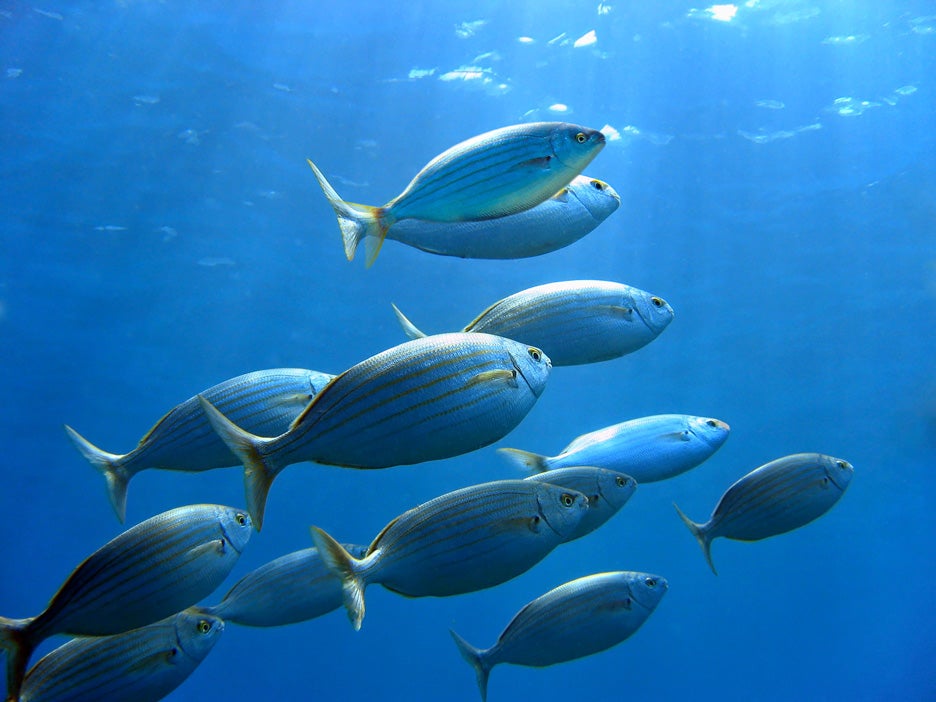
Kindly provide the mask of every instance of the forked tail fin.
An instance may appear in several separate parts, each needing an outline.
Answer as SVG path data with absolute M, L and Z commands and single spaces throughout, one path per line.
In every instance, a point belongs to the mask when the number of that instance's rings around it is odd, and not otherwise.
M 549 471 L 548 457 L 535 453 L 513 448 L 499 448 L 498 451 L 509 460 L 520 467 L 528 469 L 538 473 L 543 473 Z
M 125 521 L 128 484 L 131 476 L 120 462 L 124 456 L 104 451 L 93 445 L 70 426 L 64 425 L 68 437 L 85 458 L 104 475 L 106 481 L 109 499 L 121 523 Z
M 18 700 L 23 681 L 25 676 L 29 660 L 38 642 L 33 641 L 29 636 L 29 624 L 34 620 L 30 619 L 11 619 L 0 616 L 0 648 L 6 652 L 7 697 L 3 699 Z
M 365 604 L 364 595 L 367 584 L 360 577 L 355 567 L 357 562 L 346 549 L 322 529 L 312 526 L 310 530 L 313 541 L 325 565 L 342 581 L 344 604 L 355 631 L 360 630 L 365 614 Z
M 426 335 L 413 325 L 410 321 L 399 309 L 392 301 L 391 304 L 399 322 L 403 329 L 405 334 L 411 339 L 416 339 L 425 337 Z
M 696 538 L 713 573 L 718 574 L 713 563 L 711 555 L 711 546 L 712 538 L 709 531 L 704 526 L 694 522 L 685 515 L 674 502 L 674 507 L 682 520 L 690 531 Z
M 472 667 L 475 671 L 479 690 L 481 694 L 482 702 L 486 702 L 487 688 L 490 670 L 492 666 L 488 662 L 482 651 L 471 645 L 461 637 L 454 631 L 450 629 L 450 633 L 462 656 Z

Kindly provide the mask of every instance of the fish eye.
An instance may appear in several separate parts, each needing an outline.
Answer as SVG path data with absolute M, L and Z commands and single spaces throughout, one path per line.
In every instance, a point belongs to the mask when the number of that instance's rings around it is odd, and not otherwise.
M 591 185 L 596 189 L 600 191 L 604 190 L 605 185 L 602 181 L 596 180 L 592 180 Z
M 211 631 L 212 627 L 211 623 L 208 621 L 203 619 L 198 622 L 197 628 L 199 633 L 205 634 Z
M 656 586 L 657 582 L 654 578 L 650 577 L 646 577 L 644 580 L 644 584 L 648 587 L 652 588 Z
M 534 347 L 528 347 L 528 353 L 532 359 L 536 362 L 540 361 L 542 357 L 542 352 L 538 349 Z
M 665 304 L 664 299 L 654 296 L 650 298 L 651 302 L 654 306 L 658 308 L 663 307 Z
M 617 476 L 615 481 L 617 486 L 620 487 L 624 487 L 626 483 L 626 482 L 623 476 Z
M 843 461 L 839 460 L 836 463 L 837 467 L 843 470 L 847 469 L 847 463 Z
M 715 428 L 717 427 L 717 423 L 714 419 L 710 419 L 706 421 L 706 424 L 710 427 Z
M 241 513 L 237 513 L 235 517 L 236 522 L 241 526 L 247 526 L 247 518 L 245 514 Z
M 583 144 L 587 141 L 587 137 L 584 133 L 580 132 L 576 134 L 575 139 L 579 144 Z
M 575 501 L 575 497 L 568 493 L 563 493 L 561 497 L 561 504 L 566 507 L 570 507 L 574 505 Z

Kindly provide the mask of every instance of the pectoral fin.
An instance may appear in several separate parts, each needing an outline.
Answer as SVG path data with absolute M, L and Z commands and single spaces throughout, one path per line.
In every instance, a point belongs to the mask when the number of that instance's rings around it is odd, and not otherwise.
M 502 381 L 507 383 L 512 387 L 518 387 L 517 378 L 517 372 L 514 368 L 510 370 L 502 369 L 486 371 L 479 373 L 469 380 L 469 385 L 481 384 L 491 382 L 498 382 Z

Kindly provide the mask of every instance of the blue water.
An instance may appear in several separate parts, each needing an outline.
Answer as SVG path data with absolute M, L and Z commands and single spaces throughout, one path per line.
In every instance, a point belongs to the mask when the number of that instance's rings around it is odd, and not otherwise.
M 489 646 L 521 605 L 566 580 L 607 569 L 645 570 L 667 577 L 671 591 L 635 637 L 603 654 L 546 669 L 499 666 L 491 675 L 489 700 L 936 700 L 933 504 L 936 497 L 936 137 L 936 7 L 930 2 L 751 0 L 726 21 L 691 3 L 571 2 L 53 2 L 0 4 L 0 318 L 1 562 L 0 615 L 36 615 L 79 560 L 120 532 L 99 477 L 65 439 L 64 422 L 107 450 L 126 452 L 165 411 L 206 387 L 249 370 L 296 365 L 335 373 L 404 339 L 388 304 L 393 300 L 425 332 L 457 330 L 495 300 L 536 284 L 576 278 L 614 279 L 661 295 L 677 317 L 657 341 L 629 357 L 591 366 L 554 369 L 548 390 L 525 421 L 499 444 L 554 454 L 578 434 L 642 415 L 675 412 L 718 417 L 733 427 L 728 443 L 702 467 L 670 481 L 642 486 L 620 515 L 586 539 L 560 547 L 533 570 L 499 588 L 454 598 L 407 600 L 374 586 L 362 632 L 353 632 L 343 612 L 280 630 L 229 628 L 209 658 L 170 700 L 479 700 L 473 674 L 448 638 L 451 627 L 477 646 Z M 394 196 L 433 155 L 478 132 L 531 119 L 566 119 L 619 134 L 586 170 L 619 191 L 623 206 L 593 233 L 570 248 L 535 259 L 493 262 L 437 257 L 388 241 L 372 269 L 345 260 L 332 211 L 304 162 L 311 156 L 346 199 L 378 205 Z M 230 581 L 282 553 L 309 546 L 308 524 L 318 524 L 341 540 L 367 542 L 395 515 L 440 493 L 517 472 L 488 448 L 452 460 L 371 472 L 302 464 L 289 468 L 272 487 L 263 534 L 255 535 Z M 715 542 L 716 578 L 670 504 L 701 520 L 732 481 L 770 459 L 802 451 L 831 453 L 855 464 L 855 480 L 831 513 L 797 532 L 757 543 Z M 130 483 L 128 525 L 183 503 L 243 504 L 241 474 L 235 468 L 198 474 L 146 471 Z M 476 66 L 472 81 L 449 73 Z

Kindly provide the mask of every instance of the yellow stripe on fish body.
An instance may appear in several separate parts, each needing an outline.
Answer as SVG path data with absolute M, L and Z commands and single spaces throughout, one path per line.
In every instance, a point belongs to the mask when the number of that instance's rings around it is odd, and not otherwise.
M 828 512 L 841 498 L 851 481 L 854 471 L 849 462 L 819 453 L 801 453 L 780 458 L 761 466 L 737 481 L 721 497 L 708 522 L 701 524 L 693 522 L 676 506 L 679 516 L 697 539 L 712 570 L 717 574 L 711 556 L 711 544 L 714 539 L 720 537 L 744 541 L 756 541 L 791 531 L 807 524 Z
M 447 458 L 477 449 L 501 439 L 526 416 L 545 387 L 551 365 L 548 357 L 536 348 L 491 335 L 456 333 L 423 338 L 396 346 L 359 363 L 338 376 L 321 391 L 285 434 L 267 440 L 240 429 L 204 400 L 203 405 L 218 433 L 244 463 L 248 506 L 257 527 L 261 525 L 266 496 L 273 479 L 288 464 L 305 461 L 359 468 L 382 468 Z
M 359 629 L 364 615 L 364 592 L 368 584 L 379 584 L 406 596 L 449 596 L 491 587 L 504 582 L 528 570 L 573 533 L 588 510 L 588 498 L 581 493 L 551 484 L 519 480 L 504 480 L 472 486 L 436 498 L 404 513 L 388 524 L 373 541 L 363 559 L 355 559 L 321 529 L 312 527 L 313 540 L 328 565 L 343 581 L 346 607 L 355 629 Z
M 413 179 L 402 193 L 382 207 L 374 207 L 335 202 L 330 186 L 326 186 L 317 168 L 309 161 L 338 217 L 349 259 L 353 258 L 357 243 L 364 239 L 368 245 L 367 266 L 372 264 L 388 231 L 396 222 L 411 218 L 440 222 L 461 222 L 496 218 L 527 210 L 545 201 L 571 182 L 605 145 L 605 136 L 599 131 L 567 123 L 543 122 L 509 126 L 476 136 L 452 147 L 429 162 Z
M 493 304 L 465 327 L 462 331 L 487 333 L 513 339 L 543 348 L 555 367 L 605 361 L 636 351 L 655 339 L 673 319 L 673 310 L 662 298 L 624 284 L 595 280 L 575 280 L 551 283 L 523 290 Z M 415 337 L 421 334 L 398 309 L 394 308 L 408 336 Z
M 142 438 L 135 449 L 123 455 L 106 452 L 93 445 L 69 426 L 65 427 L 67 435 L 86 459 L 104 475 L 111 503 L 121 522 L 125 521 L 127 492 L 131 477 L 148 468 L 195 472 L 239 464 L 239 460 L 215 432 L 195 396 L 178 405 L 162 417 Z M 233 421 L 246 430 L 262 436 L 276 436 L 283 433 L 333 375 L 305 369 L 279 368 L 252 372 L 231 378 L 200 393 Z
M 548 592 L 529 603 L 516 614 L 490 649 L 479 649 L 469 644 L 454 632 L 450 632 L 461 654 L 475 670 L 482 701 L 486 699 L 489 673 L 494 666 L 503 663 L 535 667 L 543 667 L 576 659 L 603 651 L 624 641 L 638 630 L 653 612 L 668 589 L 668 582 L 662 577 L 645 573 L 619 571 L 592 575 L 568 582 Z
M 189 505 L 159 514 L 120 534 L 83 561 L 71 574 L 40 615 L 26 619 L 0 618 L 0 646 L 7 651 L 8 691 L 15 697 L 31 653 L 40 642 L 57 633 L 92 636 L 112 635 L 153 623 L 194 604 L 212 592 L 230 573 L 251 536 L 251 521 L 248 515 L 236 509 L 219 505 Z
M 211 651 L 224 629 L 224 623 L 220 618 L 187 610 L 159 622 L 117 635 L 73 639 L 43 657 L 29 672 L 24 681 L 18 702 L 154 702 L 163 698 L 185 681 Z

